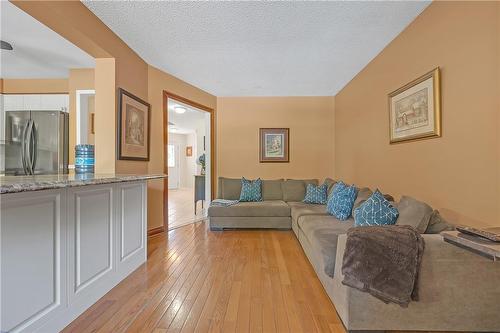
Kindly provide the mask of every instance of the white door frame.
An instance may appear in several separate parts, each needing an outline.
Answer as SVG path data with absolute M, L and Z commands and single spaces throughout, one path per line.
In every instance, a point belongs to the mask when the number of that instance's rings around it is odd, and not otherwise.
M 95 90 L 76 90 L 76 144 L 81 144 L 82 140 L 82 135 L 80 127 L 81 123 L 81 115 L 82 111 L 80 109 L 81 105 L 81 101 L 82 95 L 95 95 Z

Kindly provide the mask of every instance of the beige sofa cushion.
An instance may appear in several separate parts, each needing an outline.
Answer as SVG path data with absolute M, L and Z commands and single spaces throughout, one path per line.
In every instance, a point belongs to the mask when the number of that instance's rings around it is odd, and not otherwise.
M 305 203 L 301 202 L 288 202 L 289 207 L 290 205 L 291 211 L 291 216 L 293 221 L 297 221 L 299 217 L 306 215 L 329 215 L 326 211 L 326 205 L 310 204 Z
M 208 212 L 209 217 L 290 217 L 290 206 L 283 201 L 277 200 L 272 201 L 250 202 L 240 202 L 234 205 L 227 207 L 223 207 L 213 206 L 209 207 Z
M 262 180 L 262 196 L 264 201 L 271 200 L 283 200 L 283 196 L 282 187 L 283 179 L 279 179 L 277 180 Z
M 318 185 L 318 179 L 302 180 L 296 180 L 288 179 L 282 183 L 283 196 L 283 200 L 287 202 L 292 201 L 298 202 L 303 200 L 305 196 L 306 192 L 306 188 L 307 184 L 311 184 Z
M 298 224 L 308 242 L 323 263 L 325 273 L 332 278 L 334 274 L 336 262 L 337 244 L 337 240 L 339 235 L 347 233 L 348 229 L 354 226 L 354 220 L 351 218 L 346 221 L 341 221 L 330 215 L 323 216 L 317 215 L 305 215 L 300 218 Z
M 399 216 L 396 222 L 397 225 L 408 225 L 414 227 L 418 232 L 423 233 L 425 232 L 428 226 L 433 210 L 430 206 L 425 203 L 408 196 L 402 196 L 399 202 L 395 205 L 399 212 Z
M 359 189 L 358 192 L 356 199 L 353 206 L 353 211 L 369 198 L 373 193 L 373 191 L 367 187 L 366 187 Z
M 331 191 L 332 191 L 334 186 L 336 182 L 336 181 L 330 178 L 326 178 L 324 181 L 324 184 L 327 184 L 328 188 L 328 195 L 330 195 Z
M 241 192 L 241 178 L 231 178 L 219 177 L 218 186 L 219 184 L 218 193 L 218 198 L 230 200 L 239 200 Z

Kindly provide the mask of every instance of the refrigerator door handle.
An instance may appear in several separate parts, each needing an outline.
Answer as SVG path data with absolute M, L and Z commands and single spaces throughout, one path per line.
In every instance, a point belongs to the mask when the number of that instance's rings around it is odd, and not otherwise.
M 25 151 L 26 168 L 27 170 L 26 174 L 31 175 L 35 172 L 34 171 L 32 167 L 33 163 L 32 161 L 33 153 L 32 151 L 33 147 L 32 143 L 33 127 L 34 122 L 30 119 L 28 122 L 25 143 L 26 146 Z
M 26 123 L 26 125 L 24 126 L 21 138 L 21 159 L 24 173 L 28 175 L 28 171 L 26 157 L 26 144 L 28 131 L 29 121 L 30 123 L 29 119 Z
M 36 125 L 32 119 L 32 123 L 31 130 L 32 133 L 30 137 L 31 139 L 30 147 L 31 151 L 30 158 L 30 162 L 31 174 L 34 174 L 37 160 L 37 149 L 38 141 Z

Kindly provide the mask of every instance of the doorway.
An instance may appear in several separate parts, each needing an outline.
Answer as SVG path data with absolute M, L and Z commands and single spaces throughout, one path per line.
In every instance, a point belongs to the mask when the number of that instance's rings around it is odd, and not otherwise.
M 213 196 L 213 176 L 214 166 L 213 151 L 214 135 L 213 131 L 214 125 L 214 117 L 213 110 L 209 108 L 176 95 L 164 92 L 164 143 L 166 155 L 164 169 L 168 176 L 164 189 L 165 215 L 165 223 L 168 230 L 170 230 L 205 219 L 208 205 Z

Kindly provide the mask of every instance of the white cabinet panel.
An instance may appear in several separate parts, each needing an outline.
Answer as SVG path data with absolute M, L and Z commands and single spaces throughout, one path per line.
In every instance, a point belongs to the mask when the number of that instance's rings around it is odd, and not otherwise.
M 24 109 L 25 110 L 40 110 L 42 107 L 42 95 L 36 94 L 26 94 L 23 99 Z
M 41 95 L 41 110 L 49 110 L 66 111 L 68 110 L 68 106 L 69 96 L 68 94 L 43 94 L 45 95 Z
M 71 295 L 78 293 L 105 277 L 113 268 L 113 220 L 114 216 L 113 193 L 113 187 L 109 185 L 86 187 L 70 190 L 68 210 L 69 214 L 68 218 L 69 224 L 69 238 L 68 242 L 72 251 L 71 255 L 73 260 L 70 266 L 74 265 L 74 269 L 70 268 L 73 277 L 70 281 L 72 286 Z
M 65 225 L 65 208 L 64 199 L 58 191 L 46 191 L 42 193 L 19 194 L 2 197 L 1 210 L 1 326 L 1 332 L 16 332 L 21 330 L 32 331 L 42 322 L 54 316 L 56 311 L 64 306 L 65 292 L 65 264 L 66 260 Z
M 146 261 L 146 208 L 147 192 L 146 181 L 125 183 L 81 186 L 67 189 L 49 190 L 0 195 L 1 258 L 0 265 L 1 283 L 0 293 L 1 303 L 0 332 L 58 332 L 81 314 L 118 283 Z
M 118 269 L 121 271 L 128 271 L 137 267 L 137 263 L 143 262 L 146 257 L 146 195 L 147 197 L 145 183 L 141 182 L 135 183 L 127 183 L 117 185 L 117 189 L 119 204 L 117 205 L 119 209 L 118 216 L 118 236 L 119 242 L 118 257 Z
M 7 111 L 14 111 L 23 110 L 24 108 L 24 95 L 15 95 L 17 94 L 11 95 L 7 94 L 5 95 L 4 96 L 4 110 Z

